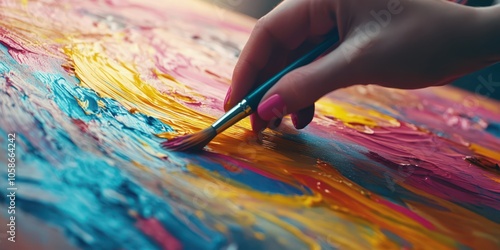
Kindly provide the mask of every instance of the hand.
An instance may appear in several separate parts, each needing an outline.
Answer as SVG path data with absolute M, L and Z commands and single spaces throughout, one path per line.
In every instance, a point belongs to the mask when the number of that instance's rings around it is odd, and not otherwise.
M 308 65 L 295 70 L 286 75 L 264 95 L 256 113 L 251 116 L 252 127 L 254 131 L 260 131 L 271 125 L 278 125 L 284 115 L 290 114 L 294 125 L 298 130 L 309 124 L 314 115 L 314 102 L 324 95 L 334 90 L 356 84 L 376 84 L 388 87 L 412 89 L 445 84 L 464 74 L 486 66 L 498 60 L 498 53 L 495 57 L 479 48 L 484 42 L 484 31 L 479 28 L 486 23 L 478 9 L 440 0 L 286 0 L 258 21 L 236 65 L 231 86 L 226 97 L 225 106 L 226 111 L 238 102 L 253 89 L 310 49 L 321 41 L 326 34 L 337 28 L 340 36 L 339 46 L 333 51 Z

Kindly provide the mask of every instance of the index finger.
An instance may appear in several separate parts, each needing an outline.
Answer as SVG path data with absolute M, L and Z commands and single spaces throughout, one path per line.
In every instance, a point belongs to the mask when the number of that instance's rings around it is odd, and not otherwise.
M 335 27 L 335 16 L 334 12 L 337 1 L 325 0 L 312 0 L 308 1 L 300 0 L 289 0 L 283 2 L 265 16 L 258 20 L 247 43 L 244 48 L 236 65 L 233 73 L 231 89 L 229 98 L 225 108 L 230 108 L 242 99 L 252 89 L 257 85 L 256 80 L 260 72 L 269 65 L 273 63 L 272 53 L 276 48 L 285 49 L 291 51 L 300 46 L 308 37 L 326 34 Z

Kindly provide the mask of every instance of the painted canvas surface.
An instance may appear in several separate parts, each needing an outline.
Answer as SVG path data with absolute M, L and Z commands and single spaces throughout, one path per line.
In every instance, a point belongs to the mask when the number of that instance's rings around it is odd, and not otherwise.
M 287 118 L 277 130 L 267 130 L 261 135 L 252 134 L 248 120 L 244 120 L 217 137 L 199 154 L 171 152 L 160 147 L 161 142 L 176 135 L 195 132 L 208 126 L 223 113 L 222 104 L 238 56 L 256 21 L 201 2 L 137 0 L 0 0 L 0 195 L 1 249 L 496 249 L 500 248 L 500 104 L 448 86 L 411 91 L 380 88 L 376 86 L 356 86 L 334 92 L 318 102 L 315 118 L 308 128 L 297 132 Z M 12 216 L 15 220 L 14 237 L 11 230 Z

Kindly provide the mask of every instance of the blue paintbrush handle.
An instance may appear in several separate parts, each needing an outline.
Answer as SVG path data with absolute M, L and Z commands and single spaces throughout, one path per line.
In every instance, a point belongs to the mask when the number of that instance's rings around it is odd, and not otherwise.
M 314 49 L 291 64 L 274 76 L 261 85 L 246 97 L 247 104 L 255 111 L 257 107 L 265 93 L 285 75 L 294 70 L 298 68 L 306 65 L 312 62 L 318 57 L 325 52 L 339 41 L 339 36 L 337 31 L 335 30 L 330 37 L 319 45 Z

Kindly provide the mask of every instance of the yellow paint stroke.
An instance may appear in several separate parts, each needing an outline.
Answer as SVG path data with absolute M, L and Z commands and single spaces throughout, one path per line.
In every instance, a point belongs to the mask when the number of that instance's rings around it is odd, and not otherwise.
M 156 117 L 173 127 L 174 129 L 189 133 L 196 132 L 199 128 L 209 126 L 214 118 L 200 113 L 187 107 L 174 97 L 163 94 L 141 79 L 136 71 L 132 67 L 105 57 L 106 51 L 100 42 L 93 44 L 81 43 L 70 46 L 64 48 L 64 52 L 70 57 L 74 64 L 76 76 L 80 78 L 84 86 L 93 89 L 98 92 L 101 96 L 113 98 L 121 103 L 128 109 L 135 109 L 144 114 Z M 196 120 L 199 126 L 193 126 L 192 120 Z M 96 66 L 101 70 L 94 70 Z
M 319 114 L 329 114 L 335 118 L 340 120 L 345 124 L 350 127 L 355 127 L 358 125 L 364 125 L 372 127 L 380 126 L 383 127 L 399 127 L 400 125 L 398 120 L 390 116 L 381 113 L 375 110 L 369 109 L 340 102 L 329 99 L 320 99 L 316 104 L 316 108 Z
M 407 216 L 391 209 L 377 201 L 383 198 L 369 192 L 339 173 L 335 167 L 319 161 L 306 153 L 314 150 L 314 146 L 284 138 L 277 131 L 266 131 L 263 138 L 258 138 L 250 132 L 249 120 L 245 119 L 219 136 L 209 145 L 208 150 L 239 160 L 274 177 L 285 183 L 295 186 L 299 183 L 305 185 L 308 176 L 329 186 L 327 190 L 311 187 L 312 195 L 283 195 L 261 192 L 192 164 L 187 166 L 187 172 L 171 172 L 164 169 L 152 169 L 138 162 L 131 162 L 134 167 L 149 174 L 157 174 L 163 184 L 170 188 L 184 206 L 190 206 L 201 220 L 214 217 L 239 223 L 245 231 L 262 219 L 277 225 L 305 247 L 318 250 L 318 237 L 332 246 L 348 249 L 401 249 L 399 245 L 384 234 L 382 230 L 388 230 L 407 240 L 416 249 L 455 249 L 459 242 L 477 249 L 494 249 L 498 244 L 499 225 L 454 203 L 448 202 L 403 183 L 399 185 L 417 195 L 431 200 L 448 211 L 443 211 L 409 200 L 403 202 L 424 218 L 437 227 L 433 230 L 426 228 Z M 73 6 L 52 4 L 48 2 L 37 2 L 53 10 L 55 14 L 35 13 L 24 9 L 9 7 L 0 20 L 0 26 L 8 28 L 10 32 L 4 36 L 20 43 L 28 49 L 45 55 L 67 60 L 62 67 L 76 75 L 84 86 L 94 90 L 101 96 L 112 98 L 122 104 L 132 113 L 142 113 L 159 119 L 173 128 L 180 134 L 193 133 L 209 126 L 220 113 L 208 113 L 211 107 L 193 105 L 204 96 L 195 93 L 186 84 L 155 68 L 148 59 L 160 52 L 152 47 L 149 40 L 137 33 L 131 38 L 121 31 L 114 32 L 107 29 L 105 25 L 91 26 L 77 18 Z M 327 119 L 325 113 L 351 127 L 399 127 L 399 122 L 394 118 L 376 111 L 347 103 L 322 99 L 317 103 L 318 117 Z M 387 95 L 379 95 L 377 100 L 387 105 L 408 96 L 406 91 L 388 91 L 391 101 L 383 100 Z M 236 23 L 250 29 L 254 23 L 228 12 L 227 23 Z M 147 78 L 139 66 L 145 66 L 169 91 L 164 93 L 157 90 L 154 79 Z M 499 160 L 498 152 L 472 144 L 471 149 L 478 153 Z M 134 142 L 152 157 L 164 157 L 166 152 L 159 152 L 142 142 Z M 198 15 L 207 15 L 207 8 L 194 4 L 190 4 Z M 213 227 L 221 232 L 228 231 L 223 224 L 217 224 Z M 187 46 L 183 39 L 177 38 L 178 49 Z M 148 1 L 143 5 L 157 6 L 165 3 Z M 443 88 L 440 93 L 450 96 L 450 89 Z M 164 36 L 157 40 L 167 41 L 176 37 Z M 187 4 L 173 1 L 169 7 Z M 361 91 L 353 88 L 339 94 Z M 256 234 L 256 238 L 260 240 L 270 237 Z M 114 9 L 117 13 L 127 17 L 127 13 Z M 133 55 L 141 55 L 140 60 L 134 61 Z M 452 96 L 459 101 L 462 96 Z M 287 245 L 298 249 L 299 245 Z M 480 241 L 470 235 L 481 237 Z M 285 234 L 275 234 L 281 238 Z M 207 49 L 200 46 L 195 49 Z
M 471 150 L 481 155 L 488 157 L 497 161 L 500 162 L 500 151 L 498 150 L 494 150 L 487 148 L 475 143 L 471 143 L 469 147 Z

